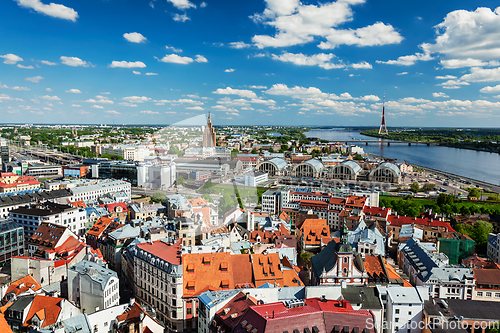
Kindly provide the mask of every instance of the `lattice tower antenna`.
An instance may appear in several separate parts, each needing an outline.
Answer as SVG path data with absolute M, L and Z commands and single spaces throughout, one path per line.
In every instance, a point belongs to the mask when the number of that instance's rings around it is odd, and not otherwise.
M 385 91 L 384 93 L 383 106 L 383 110 L 381 123 L 378 134 L 381 134 L 388 135 L 388 133 L 385 120 Z

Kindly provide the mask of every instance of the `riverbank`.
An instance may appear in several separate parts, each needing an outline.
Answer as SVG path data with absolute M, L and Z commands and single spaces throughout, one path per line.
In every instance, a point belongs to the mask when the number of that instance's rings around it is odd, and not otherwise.
M 472 142 L 468 141 L 463 141 L 457 142 L 455 137 L 444 137 L 440 136 L 436 137 L 432 136 L 428 137 L 413 136 L 402 134 L 403 132 L 398 133 L 380 134 L 372 130 L 360 132 L 360 134 L 370 137 L 376 138 L 380 138 L 389 140 L 404 141 L 426 143 L 434 143 L 438 142 L 440 146 L 478 151 L 500 154 L 500 145 L 495 141 L 483 141 L 477 140 Z

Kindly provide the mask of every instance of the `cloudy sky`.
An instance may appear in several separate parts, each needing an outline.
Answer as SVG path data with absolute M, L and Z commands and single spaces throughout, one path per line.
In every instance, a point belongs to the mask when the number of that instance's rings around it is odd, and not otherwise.
M 334 1 L 264 0 L 241 1 L 227 0 L 1 0 L 0 5 L 0 123 L 64 123 L 169 124 L 211 111 L 214 124 L 257 125 L 316 125 L 379 126 L 384 91 L 388 126 L 500 127 L 500 5 L 499 1 L 441 0 L 399 1 L 389 0 L 340 0 Z

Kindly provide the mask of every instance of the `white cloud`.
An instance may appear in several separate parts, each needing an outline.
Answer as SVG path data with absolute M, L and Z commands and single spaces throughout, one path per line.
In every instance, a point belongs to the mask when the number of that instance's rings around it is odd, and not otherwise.
M 267 89 L 267 86 L 259 85 L 252 85 L 248 87 L 251 89 Z
M 487 86 L 481 89 L 480 90 L 481 93 L 496 93 L 500 92 L 500 85 L 495 85 L 497 86 Z
M 434 59 L 429 53 L 417 53 L 413 55 L 401 56 L 396 60 L 381 61 L 377 60 L 376 62 L 379 63 L 393 65 L 406 66 L 410 66 L 415 64 L 415 62 L 420 61 L 428 61 Z
M 145 68 L 146 66 L 143 62 L 139 61 L 132 62 L 122 61 L 112 61 L 112 63 L 108 66 L 111 68 Z
M 22 99 L 17 98 L 13 98 L 8 95 L 4 94 L 0 94 L 0 102 L 7 101 L 22 101 Z
M 137 107 L 137 104 L 135 104 L 127 102 L 121 102 L 119 103 L 118 104 L 118 105 L 123 106 L 133 107 Z
M 451 75 L 447 75 L 445 76 L 436 76 L 436 79 L 447 80 L 455 79 L 458 77 Z
M 159 61 L 167 63 L 188 64 L 194 61 L 193 60 L 193 59 L 189 57 L 183 57 L 176 54 L 168 54 L 170 55 L 166 55 Z
M 120 115 L 121 113 L 114 110 L 109 110 L 107 111 L 103 111 L 106 113 L 114 115 Z
M 184 51 L 181 49 L 169 46 L 166 46 L 166 49 L 171 51 L 175 53 L 181 53 Z
M 204 8 L 208 6 L 207 5 L 205 2 L 201 2 L 203 3 L 200 3 L 200 8 Z
M 107 97 L 99 95 L 96 96 L 97 99 L 89 99 L 84 102 L 90 103 L 99 104 L 114 104 L 114 101 L 111 100 Z
M 488 66 L 489 66 L 490 62 L 486 62 L 476 59 L 468 58 L 466 59 L 457 59 L 441 60 L 440 63 L 443 67 L 449 69 L 453 69 L 467 67 Z
M 453 64 L 457 67 L 460 63 L 456 59 L 462 59 L 465 66 L 474 61 L 482 60 L 486 61 L 493 60 L 498 60 L 500 57 L 500 7 L 493 12 L 490 8 L 480 7 L 474 11 L 460 10 L 453 11 L 447 14 L 443 21 L 435 27 L 437 34 L 434 44 L 426 43 L 422 44 L 421 48 L 426 51 L 432 53 L 439 53 L 451 59 L 448 64 Z
M 397 75 L 406 75 L 409 73 L 407 72 L 401 72 L 399 73 L 395 74 Z
M 196 55 L 195 60 L 196 62 L 201 63 L 207 63 L 208 61 L 204 56 L 200 55 Z
M 190 20 L 190 18 L 186 15 L 188 14 L 182 14 L 182 15 L 177 13 L 173 15 L 173 20 L 179 22 L 184 22 L 188 20 Z
M 34 77 L 29 77 L 25 79 L 25 80 L 36 83 L 38 83 L 44 78 L 41 76 L 38 76 Z
M 131 32 L 133 33 L 124 33 L 123 36 L 127 41 L 134 43 L 142 43 L 146 41 L 148 39 L 145 37 L 140 33 L 136 32 Z
M 455 79 L 457 80 L 449 80 L 439 84 L 437 84 L 437 86 L 441 86 L 446 89 L 458 89 L 465 85 L 470 85 L 469 83 L 460 79 Z
M 152 99 L 145 96 L 127 96 L 129 97 L 125 97 L 121 99 L 131 103 L 141 103 L 146 102 Z
M 31 8 L 37 12 L 42 13 L 48 16 L 69 20 L 75 22 L 78 17 L 78 13 L 73 9 L 60 4 L 51 3 L 48 5 L 43 3 L 39 0 L 16 0 L 19 6 L 27 8 Z
M 369 63 L 365 61 L 364 61 L 360 63 L 355 63 L 351 64 L 351 67 L 355 69 L 372 69 L 372 65 Z
M 195 110 L 200 111 L 204 110 L 204 108 L 200 106 L 193 106 L 191 107 L 185 107 L 185 109 L 191 110 Z
M 75 104 L 70 105 L 73 107 L 81 107 L 81 105 Z
M 461 80 L 464 80 L 470 82 L 483 82 L 496 81 L 500 81 L 500 67 L 487 69 L 482 68 L 478 67 L 474 67 L 470 69 L 470 74 L 466 74 L 461 77 Z
M 449 96 L 442 92 L 437 92 L 436 94 L 436 92 L 432 94 L 434 98 L 449 98 Z
M 91 64 L 77 57 L 71 57 L 61 56 L 60 59 L 63 64 L 74 67 L 82 66 L 83 67 L 87 67 Z
M 30 89 L 26 87 L 15 86 L 13 87 L 9 88 L 13 90 L 24 91 L 29 91 Z
M 340 45 L 372 46 L 375 46 L 391 44 L 399 44 L 404 38 L 396 31 L 392 25 L 388 24 L 387 25 L 381 22 L 378 22 L 372 25 L 354 30 L 351 29 L 347 30 L 333 30 L 326 36 L 327 42 L 322 42 L 319 44 L 319 48 L 324 49 L 332 49 Z
M 20 61 L 24 61 L 22 60 L 24 59 L 14 54 L 6 54 L 1 56 L 0 57 L 0 58 L 4 58 L 3 64 L 15 64 Z
M 233 89 L 229 87 L 222 89 L 223 88 L 218 88 L 217 90 L 213 92 L 214 94 L 233 95 L 237 95 L 241 97 L 252 98 L 257 98 L 257 96 L 254 92 L 250 90 L 246 90 L 234 89 Z
M 329 61 L 336 56 L 332 53 L 328 54 L 322 53 L 309 56 L 299 53 L 297 54 L 285 52 L 283 54 L 279 55 L 272 54 L 272 59 L 277 60 L 284 62 L 290 62 L 296 65 L 301 66 L 318 66 L 325 69 L 343 68 L 347 67 L 342 63 L 335 64 Z
M 140 111 L 140 113 L 147 114 L 151 114 L 149 115 L 155 114 L 159 114 L 159 112 L 157 112 L 149 110 L 143 110 L 145 111 Z
M 26 66 L 19 64 L 17 64 L 18 69 L 19 68 L 28 69 L 34 69 L 34 67 L 32 65 Z
M 173 6 L 179 9 L 184 10 L 190 8 L 196 8 L 196 5 L 195 5 L 188 0 L 166 0 L 169 2 L 173 4 Z
M 233 42 L 229 43 L 230 48 L 239 49 L 247 48 L 251 46 L 250 44 L 247 44 L 241 41 L 237 42 Z
M 82 92 L 78 89 L 73 89 L 75 88 L 67 90 L 65 91 L 68 93 L 78 93 L 78 94 Z
M 137 71 L 133 71 L 133 74 L 137 75 L 141 75 L 141 72 Z
M 407 97 L 400 99 L 399 102 L 404 103 L 412 104 L 421 103 L 428 103 L 432 101 L 428 100 L 427 100 L 420 98 L 408 97 Z
M 226 73 L 230 73 L 235 71 L 235 69 L 226 69 L 225 71 Z
M 333 28 L 352 20 L 353 12 L 350 5 L 363 4 L 365 0 L 344 0 L 316 5 L 303 4 L 296 0 L 266 0 L 267 7 L 263 12 L 252 16 L 255 22 L 261 22 L 276 29 L 275 36 L 263 35 L 256 35 L 251 39 L 258 48 L 271 47 L 284 47 L 307 43 L 313 41 L 317 36 L 327 40 L 318 45 L 322 48 L 333 48 L 342 44 L 363 46 L 399 43 L 402 39 L 398 32 L 390 25 L 378 22 L 373 25 L 353 30 L 341 30 Z
M 49 88 L 44 89 L 48 92 L 52 92 L 52 90 L 53 89 Z
M 104 107 L 100 105 L 95 105 L 97 104 L 90 106 L 93 108 L 103 109 Z
M 149 72 L 145 73 L 146 76 L 152 76 L 159 75 L 157 73 Z
M 381 99 L 378 96 L 374 95 L 366 95 L 360 98 L 360 99 L 364 101 L 378 101 Z
M 43 60 L 40 62 L 46 65 L 53 66 L 57 65 L 57 63 L 52 62 L 45 60 Z
M 59 101 L 61 99 L 57 96 L 53 96 L 45 95 L 46 96 L 42 96 L 39 98 L 46 100 L 50 100 L 54 101 L 55 100 Z

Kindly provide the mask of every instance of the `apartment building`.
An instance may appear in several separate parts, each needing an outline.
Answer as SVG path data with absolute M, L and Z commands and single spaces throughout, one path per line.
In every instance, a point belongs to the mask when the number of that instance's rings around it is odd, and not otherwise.
M 180 242 L 173 243 L 162 240 L 137 244 L 129 251 L 133 258 L 134 284 L 134 291 L 137 299 L 142 303 L 155 308 L 157 312 L 157 318 L 164 323 L 165 327 L 171 332 L 185 332 L 184 321 L 185 316 L 183 312 L 183 274 L 180 252 L 181 246 Z
M 84 209 L 70 205 L 59 204 L 50 202 L 45 202 L 45 203 L 29 205 L 15 209 L 10 211 L 9 218 L 19 225 L 23 227 L 26 238 L 30 238 L 41 223 L 44 222 L 50 223 L 66 227 L 79 236 L 83 236 L 85 233 L 85 224 L 87 221 L 86 213 Z

